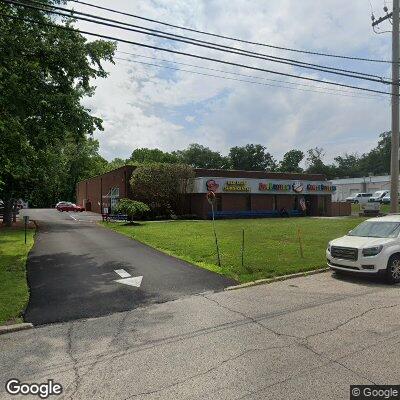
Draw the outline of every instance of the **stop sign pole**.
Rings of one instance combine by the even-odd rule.
[[[212,221],[213,231],[215,239],[216,248],[217,252],[217,257],[218,265],[221,269],[220,251],[219,250],[218,240],[215,227],[215,218],[214,205],[216,200],[216,196],[214,192],[212,191],[208,191],[206,195],[207,200],[211,206],[212,214]]]

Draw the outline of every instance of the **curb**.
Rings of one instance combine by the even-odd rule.
[[[326,272],[330,269],[327,266],[326,268],[322,268],[320,269],[303,272],[287,275],[280,276],[272,278],[262,279],[241,284],[233,286],[226,287],[224,290],[225,291],[235,290],[250,287],[264,284],[268,284],[280,281],[282,281],[299,277],[317,274]]]
[[[33,328],[33,324],[29,323],[19,323],[21,324],[8,325],[4,326],[0,326],[0,335],[9,333],[16,332]]]

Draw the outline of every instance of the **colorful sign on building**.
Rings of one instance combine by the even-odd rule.
[[[223,191],[226,192],[250,192],[251,190],[246,181],[240,180],[228,180],[230,181],[226,181],[223,187]]]
[[[250,178],[243,179],[237,178],[205,177],[194,178],[193,193],[205,193],[209,191],[216,193],[236,193],[281,194],[330,194],[336,192],[336,188],[330,181],[317,181],[295,180],[262,179]]]

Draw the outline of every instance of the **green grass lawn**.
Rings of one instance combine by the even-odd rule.
[[[305,218],[263,219],[235,220],[216,220],[216,228],[220,246],[222,265],[220,269],[217,264],[215,245],[211,221],[141,222],[134,226],[123,223],[104,222],[102,225],[170,254],[200,266],[233,278],[240,282],[245,282],[254,280],[321,268],[325,266],[325,251],[328,241],[345,234],[365,219],[354,218],[323,219]],[[244,268],[241,264],[241,245],[242,229],[245,229],[245,241]],[[299,241],[296,234],[299,227],[303,245],[304,258],[300,256]]]
[[[27,255],[33,245],[35,229],[28,229],[27,236],[27,244],[24,244],[24,230],[20,228],[6,228],[0,227],[0,326],[6,322],[21,322],[21,314],[24,310],[27,304],[29,298],[29,294],[26,277],[26,263]]]

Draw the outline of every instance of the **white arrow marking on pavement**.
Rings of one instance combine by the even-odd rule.
[[[137,277],[133,277],[121,279],[115,280],[115,282],[132,286],[139,287],[141,286],[141,281],[142,283],[143,276],[139,276]]]
[[[113,270],[122,278],[127,278],[132,276],[128,273],[128,272],[123,269],[119,269],[117,270]]]

